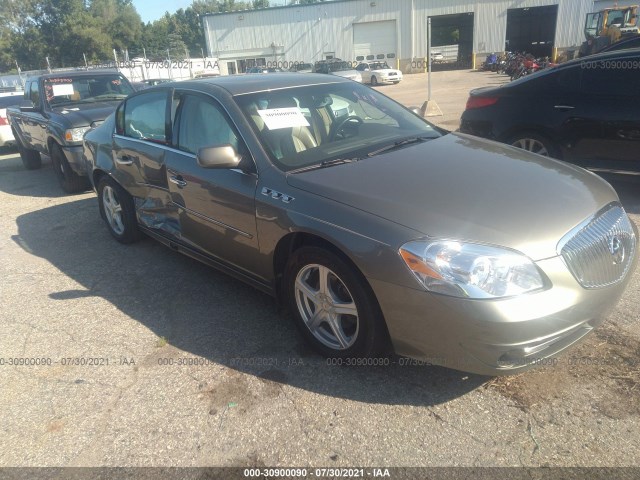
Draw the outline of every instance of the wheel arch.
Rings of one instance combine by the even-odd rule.
[[[276,297],[281,302],[285,300],[283,284],[286,267],[289,257],[297,250],[305,246],[313,246],[325,249],[337,256],[353,269],[354,273],[360,278],[364,286],[376,301],[378,309],[380,308],[376,295],[364,274],[353,259],[340,247],[336,243],[314,233],[303,231],[289,233],[281,238],[276,245],[273,257],[273,266]]]
[[[302,231],[289,233],[282,237],[276,245],[273,257],[273,268],[276,293],[278,300],[282,301],[284,292],[283,285],[283,281],[287,263],[289,258],[295,251],[304,246],[314,246],[324,248],[340,257],[351,265],[362,275],[359,268],[355,264],[344,252],[333,243],[318,235],[311,233]]]
[[[362,271],[351,257],[335,243],[314,233],[302,231],[289,233],[280,239],[276,246],[273,257],[276,298],[281,305],[286,305],[287,301],[284,281],[287,262],[290,256],[297,250],[306,246],[311,246],[322,248],[335,255],[349,266],[353,272],[361,281],[362,288],[366,290],[372,300],[372,308],[374,308],[382,321],[383,335],[382,343],[384,351],[391,351],[393,347],[387,324],[378,299],[373,289]]]

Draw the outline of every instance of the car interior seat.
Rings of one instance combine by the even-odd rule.
[[[296,127],[284,128],[272,130],[265,129],[263,132],[268,144],[272,147],[273,152],[280,161],[290,166],[296,166],[296,157],[298,153],[309,149],[317,147],[318,144],[307,126],[296,126]],[[298,107],[297,103],[294,98],[288,97],[280,97],[270,100],[268,109],[285,108],[293,108]]]

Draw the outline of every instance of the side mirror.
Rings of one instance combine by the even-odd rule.
[[[203,147],[198,150],[197,157],[197,161],[198,165],[204,168],[217,169],[228,169],[239,168],[241,158],[237,153],[233,146],[226,144],[228,145]]]
[[[420,107],[414,106],[409,107],[410,112],[411,111],[416,115],[422,118],[424,117],[423,111]]]

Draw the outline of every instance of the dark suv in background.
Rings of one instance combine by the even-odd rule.
[[[640,48],[595,55],[572,61],[501,86],[472,90],[461,120],[460,131],[496,140],[540,154],[558,158],[601,173],[640,175]]]

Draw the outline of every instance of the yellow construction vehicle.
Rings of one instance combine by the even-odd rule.
[[[580,49],[580,56],[585,56],[595,53],[627,36],[636,35],[640,34],[640,25],[638,17],[638,13],[639,9],[638,5],[630,6],[607,8],[597,12],[587,14],[585,25],[585,34],[586,40],[582,45]]]

